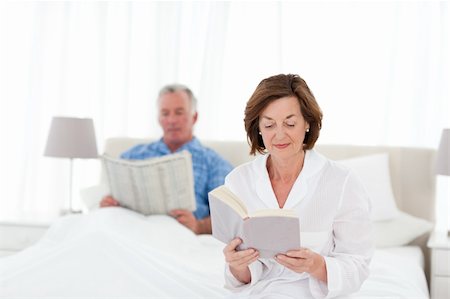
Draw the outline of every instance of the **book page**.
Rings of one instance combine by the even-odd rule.
[[[173,209],[185,209],[193,211],[196,207],[191,156],[187,151],[183,152],[140,161],[131,161],[103,156],[102,159],[104,163],[112,196],[120,202],[121,206],[137,211],[145,215],[158,214],[166,214]]]
[[[298,217],[295,211],[291,209],[263,209],[252,212],[249,216],[250,217],[255,217],[274,216],[294,217]]]
[[[233,209],[235,210],[235,212],[239,214],[241,218],[245,218],[248,217],[247,210],[243,202],[233,193],[225,186],[223,185],[216,188],[210,192],[214,195],[214,198],[218,198],[217,199],[222,201]]]

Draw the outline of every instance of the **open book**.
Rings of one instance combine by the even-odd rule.
[[[136,211],[145,215],[158,214],[166,214],[173,209],[185,209],[193,211],[196,209],[192,163],[190,152],[183,151],[182,152],[144,160],[131,160],[118,159],[103,155],[102,159],[106,174],[111,194],[122,206]]]
[[[249,215],[243,202],[226,187],[222,185],[213,190],[209,194],[209,200],[211,215],[212,231],[213,237],[227,244],[236,237],[240,237],[243,242],[239,245],[238,250],[253,248],[259,251],[260,257],[266,258],[270,258],[279,253],[284,253],[289,250],[300,248],[300,232],[299,219],[294,210],[284,209],[269,209],[259,210]]]

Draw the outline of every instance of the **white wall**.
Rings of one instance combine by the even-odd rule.
[[[449,127],[449,69],[449,6],[447,2],[371,2],[361,1],[339,2],[124,2],[3,2],[0,7],[0,93],[0,138],[8,143],[0,148],[1,176],[0,191],[7,195],[0,199],[0,218],[15,217],[54,217],[63,204],[68,184],[68,161],[41,157],[51,119],[55,115],[93,117],[101,151],[104,139],[113,136],[159,137],[154,100],[160,87],[166,83],[178,82],[190,85],[199,99],[200,118],[195,132],[201,139],[244,140],[243,111],[247,100],[260,80],[271,75],[281,73],[298,73],[307,81],[324,112],[323,130],[319,142],[376,145],[395,145],[436,148],[442,128]],[[75,166],[76,180],[74,189],[96,182],[98,162],[80,160]]]

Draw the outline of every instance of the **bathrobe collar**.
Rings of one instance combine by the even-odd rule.
[[[325,157],[313,150],[306,150],[304,165],[290,192],[283,208],[288,209],[292,208],[301,202],[308,192],[308,179],[311,177],[322,169],[327,161]],[[259,197],[269,209],[278,209],[278,203],[272,188],[266,166],[267,159],[270,154],[266,154],[255,159],[253,164],[254,170],[257,176],[256,181],[256,191]]]

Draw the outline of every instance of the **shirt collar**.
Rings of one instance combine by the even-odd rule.
[[[188,150],[190,152],[194,151],[192,150],[200,149],[202,146],[199,140],[194,136],[190,141],[184,144],[174,152],[179,152],[184,150]],[[156,149],[162,154],[170,154],[171,152],[167,145],[164,142],[162,136],[156,144]]]

